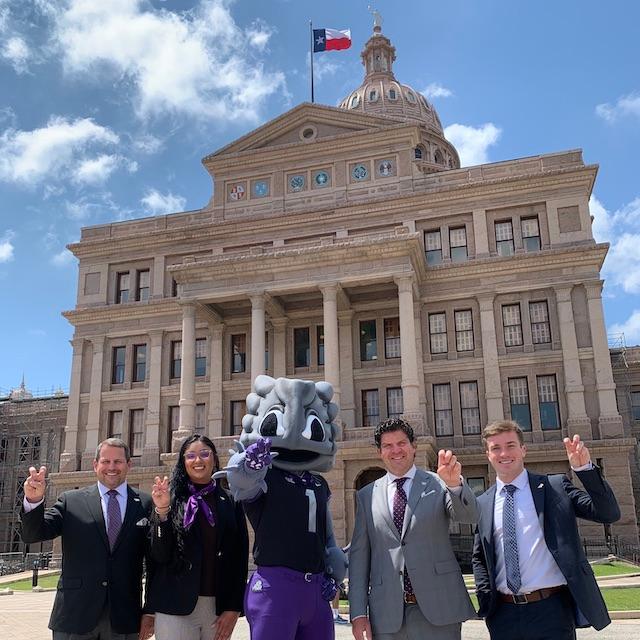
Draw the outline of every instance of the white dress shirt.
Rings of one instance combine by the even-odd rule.
[[[127,501],[127,482],[125,481],[115,489],[118,493],[117,498],[120,508],[122,520],[124,523]],[[107,494],[109,489],[98,481],[97,484],[101,499],[101,505],[104,518],[105,526],[107,526],[107,506],[109,497]],[[23,506],[25,513],[30,512],[44,502],[44,499],[36,503],[30,503],[25,497],[23,501]]]
[[[535,507],[532,494],[537,489],[530,487],[527,471],[523,470],[510,484],[518,487],[514,494],[514,501],[516,521],[516,531],[521,579],[520,593],[528,593],[537,590],[566,584],[566,580],[548,549]],[[506,483],[497,478],[496,483],[496,490],[494,506],[494,524],[493,535],[496,564],[496,586],[498,591],[507,594],[511,593],[506,582],[503,540],[503,509],[506,493],[503,489]]]
[[[403,490],[408,498],[417,469],[414,464],[403,476],[397,476],[388,471],[385,477],[387,492],[387,496],[390,513],[393,514],[393,505],[394,499],[397,489],[397,485],[394,480],[402,477],[406,479],[403,485]]]

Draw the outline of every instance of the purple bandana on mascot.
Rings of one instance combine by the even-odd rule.
[[[337,428],[333,421],[338,413],[338,406],[332,403],[333,390],[330,383],[281,378],[277,379],[262,375],[257,377],[254,384],[255,392],[247,396],[247,412],[242,421],[243,430],[237,448],[224,471],[214,476],[227,474],[230,488],[235,498],[242,501],[255,534],[253,554],[257,569],[249,582],[245,596],[245,609],[253,640],[332,640],[335,635],[330,603],[346,570],[346,557],[335,541],[328,502],[331,496],[327,481],[316,472],[329,471],[335,461]]]

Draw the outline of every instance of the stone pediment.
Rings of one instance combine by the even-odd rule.
[[[349,112],[339,108],[309,103],[303,103],[202,159],[205,165],[225,157],[247,152],[276,148],[298,143],[310,143],[366,131],[374,131],[406,124],[391,117]]]

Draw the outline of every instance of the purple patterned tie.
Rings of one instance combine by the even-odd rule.
[[[107,532],[110,548],[113,551],[122,523],[122,519],[120,507],[117,497],[119,493],[115,490],[110,490],[106,493],[109,497],[107,505]]]
[[[404,477],[395,479],[396,487],[396,491],[393,500],[393,521],[400,535],[402,535],[404,518],[407,502],[407,496],[404,490],[403,486],[407,479],[409,478]],[[413,595],[414,591],[405,565],[403,577],[405,595]]]

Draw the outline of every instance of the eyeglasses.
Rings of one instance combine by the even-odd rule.
[[[186,460],[193,461],[198,457],[203,460],[207,460],[211,456],[213,452],[208,449],[203,449],[198,452],[188,452],[183,455]]]

